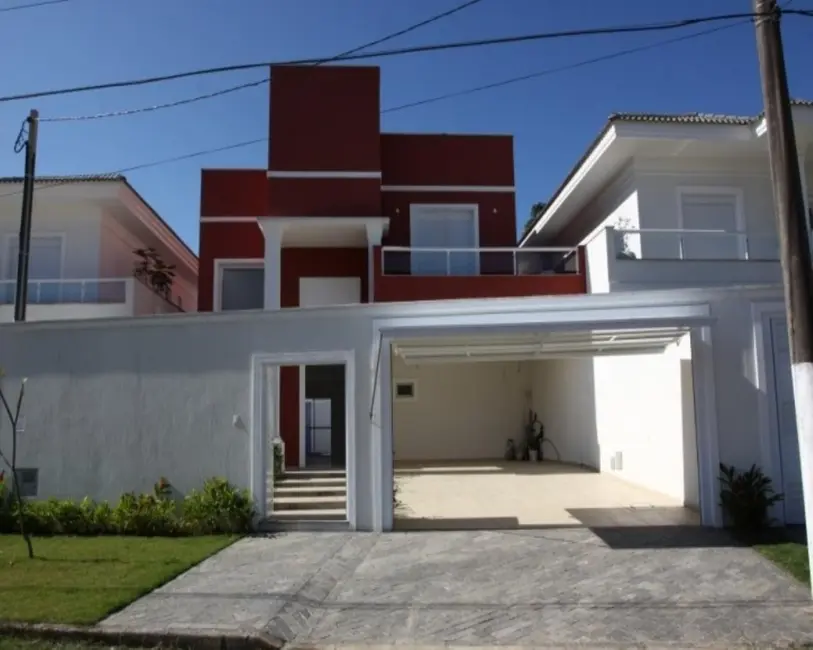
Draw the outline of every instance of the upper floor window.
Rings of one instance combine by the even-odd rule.
[[[28,275],[30,280],[52,280],[61,278],[63,269],[64,241],[62,235],[36,235],[31,238]],[[8,236],[6,249],[5,276],[10,279],[16,278],[19,252],[19,239],[17,235]]]
[[[477,205],[440,205],[412,204],[410,210],[411,274],[416,275],[477,275],[479,271],[479,255],[476,251],[479,239],[478,210]],[[439,249],[437,250],[423,250],[419,249]]]
[[[264,309],[264,268],[262,262],[246,261],[219,261],[215,263],[219,270],[215,298],[215,309],[219,311],[245,310]]]
[[[735,189],[708,187],[710,188],[681,188],[679,193],[680,207],[680,228],[687,232],[681,233],[682,258],[690,260],[707,259],[741,259],[745,257],[746,238],[744,232],[743,202],[741,193]]]

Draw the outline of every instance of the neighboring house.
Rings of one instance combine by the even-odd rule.
[[[764,116],[747,117],[701,114],[673,115],[615,114],[607,124],[521,239],[520,246],[586,246],[589,293],[623,292],[660,289],[781,284],[781,274]],[[781,301],[753,304],[744,330],[726,332],[723,337],[751,344],[751,354],[740,362],[752,375],[755,391],[752,399],[718,401],[719,408],[728,409],[736,422],[734,431],[759,424],[758,449],[722,436],[723,453],[743,466],[756,462],[772,476],[786,496],[779,518],[790,523],[802,523],[805,519],[784,306]],[[808,237],[813,231],[813,101],[793,101],[793,112],[803,189],[806,201]],[[625,361],[597,358],[586,365],[568,364],[572,374],[580,369],[582,381],[594,383],[599,394],[613,394],[617,408],[634,408],[642,393],[637,390],[620,397],[610,376]],[[639,451],[649,449],[642,457],[657,473],[666,465],[674,466],[674,448],[681,446],[681,431],[674,430],[646,443],[636,442]],[[676,411],[686,407],[687,391],[677,390],[670,396],[661,391],[639,404]],[[665,382],[681,377],[680,360],[663,363],[657,371]],[[602,372],[609,373],[604,384],[595,380]],[[685,360],[691,356],[685,346],[679,356]],[[656,376],[651,364],[647,370],[651,381]],[[604,440],[608,447],[619,446],[616,440]],[[612,458],[602,458],[602,468],[611,464]],[[642,372],[648,361],[638,360]]]
[[[618,512],[665,524],[660,508],[638,508],[664,502],[711,527],[724,523],[719,502],[719,463],[763,466],[789,493],[797,484],[773,423],[788,419],[793,401],[772,399],[773,364],[771,331],[783,306],[778,278],[759,279],[764,287],[716,286],[619,291],[604,223],[623,205],[637,204],[631,229],[647,228],[645,212],[677,209],[677,193],[668,204],[635,185],[624,185],[589,216],[589,203],[624,170],[648,123],[611,121],[612,141],[586,156],[587,164],[609,151],[605,176],[576,172],[549,204],[519,251],[516,246],[511,137],[380,133],[377,68],[314,66],[272,68],[269,169],[203,171],[201,193],[199,306],[202,313],[149,318],[0,325],[7,383],[28,376],[26,425],[19,452],[21,467],[39,471],[38,495],[111,499],[128,490],[147,490],[163,475],[182,493],[217,475],[250,489],[261,517],[360,530],[390,530],[394,525],[393,478],[397,470],[429,473],[440,494],[464,496],[450,526],[526,525],[520,512],[490,510],[496,490],[501,504],[524,504],[547,525],[593,525],[615,525]],[[522,442],[530,410],[536,411],[552,444],[545,452],[566,463],[551,474],[500,464],[509,439]],[[675,151],[705,152],[710,165],[720,147],[697,142],[710,126],[696,124],[688,141],[675,145],[655,133],[645,151],[666,156],[656,183],[668,182]],[[285,464],[310,470],[330,464],[332,474],[278,487],[273,483],[276,439],[282,438]],[[612,490],[572,490],[566,476],[585,472],[587,467],[604,474]],[[800,520],[796,493],[774,513],[780,523]],[[722,124],[724,140],[752,140],[749,124]],[[627,125],[639,134],[625,143],[616,136]],[[693,238],[681,251],[709,252]],[[755,260],[701,263],[760,265]],[[684,270],[702,262],[676,259]]]
[[[197,257],[124,177],[119,175],[92,176],[39,178],[35,187],[26,320],[46,320],[127,317],[197,310]],[[0,178],[0,322],[13,321],[15,301],[22,186],[22,178]],[[176,265],[176,276],[167,295],[161,296],[133,272],[138,259],[135,250],[153,247],[164,263]]]

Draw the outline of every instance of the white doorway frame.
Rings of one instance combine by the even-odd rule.
[[[762,468],[766,475],[771,478],[778,491],[784,491],[784,477],[782,469],[780,439],[779,434],[773,347],[771,332],[772,321],[779,318],[786,319],[785,303],[781,301],[754,302],[751,308],[753,320],[753,348],[754,378],[758,396],[758,413],[760,428],[760,452]],[[781,526],[786,522],[784,501],[773,505],[770,514]]]
[[[394,477],[392,394],[392,344],[396,339],[456,334],[465,326],[461,323],[445,327],[419,326],[414,320],[412,325],[396,326],[382,323],[374,325],[373,358],[373,382],[377,388],[371,411],[372,420],[377,423],[372,432],[373,479],[373,501],[382,505],[373,512],[374,531],[392,531],[394,520],[392,488]],[[701,521],[704,526],[719,527],[723,525],[722,510],[719,501],[719,450],[712,328],[710,323],[684,318],[669,319],[674,326],[691,326],[692,367],[698,461],[698,481]],[[558,326],[549,322],[545,324],[546,329],[567,330],[616,326],[642,328],[651,325],[667,325],[667,321],[644,320],[615,322],[611,319],[599,319],[582,323],[563,320]],[[522,328],[538,329],[540,323],[524,322],[515,324],[515,331]],[[659,308],[653,307],[648,310],[654,319]],[[491,322],[489,329],[500,329],[499,323]],[[375,377],[376,358],[378,371],[377,382]]]
[[[356,373],[355,350],[328,350],[293,353],[257,353],[251,356],[251,377],[250,410],[251,415],[250,476],[251,494],[256,506],[259,519],[266,517],[267,480],[266,465],[268,461],[269,441],[280,437],[279,432],[279,368],[283,366],[299,366],[303,377],[305,365],[343,365],[345,369],[345,399],[347,516],[351,531],[356,527],[356,508],[354,488],[356,484],[355,440],[356,406],[355,399]]]

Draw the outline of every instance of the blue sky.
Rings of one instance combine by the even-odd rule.
[[[460,0],[75,0],[63,4],[2,14],[0,25],[2,95],[247,62],[333,56],[457,5]],[[613,111],[757,113],[761,107],[753,27],[745,24],[707,36],[493,90],[385,115],[381,127],[387,131],[512,133],[515,137],[518,221],[522,224],[532,203],[551,194]],[[42,174],[102,173],[268,135],[268,88],[263,86],[190,105],[141,115],[86,122],[42,124],[37,173]],[[557,66],[709,28],[702,26],[677,32],[597,36],[371,60],[382,68],[382,109]],[[750,10],[752,0],[559,0],[483,0],[479,5],[381,46],[394,47],[618,24],[651,22]],[[155,85],[0,104],[0,175],[20,175],[24,161],[11,150],[19,126],[29,109],[38,107],[43,117],[91,114],[173,101],[261,78],[266,72],[258,70]],[[129,180],[193,248],[197,249],[200,167],[266,167],[266,144],[257,145],[130,173]],[[813,99],[813,77],[805,67],[813,37],[813,18],[787,16],[783,27],[792,96]],[[813,9],[813,0],[792,0],[793,7]],[[24,2],[3,0],[0,7]]]

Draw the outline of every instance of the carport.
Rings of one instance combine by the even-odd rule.
[[[478,313],[451,318],[417,319],[376,323],[380,388],[374,400],[374,413],[380,413],[382,524],[384,528],[497,528],[555,526],[630,526],[720,523],[716,497],[717,449],[709,305],[701,304],[672,305],[638,304],[633,296],[613,295],[541,300],[533,311]],[[536,412],[546,428],[545,461],[537,463],[504,459],[508,438],[520,441],[530,412]],[[623,441],[631,421],[651,422],[646,449],[637,441]],[[674,423],[671,411],[658,415],[661,406],[652,400],[664,391],[686,421]],[[578,421],[583,415],[602,420],[603,441]],[[663,439],[667,427],[676,445],[684,445],[678,460]],[[587,395],[585,377],[596,384],[596,396]],[[669,379],[661,390],[653,369]],[[393,484],[397,486],[396,508],[391,505]],[[683,483],[690,498],[682,498]]]

